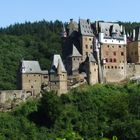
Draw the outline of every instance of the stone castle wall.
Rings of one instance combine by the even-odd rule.
[[[140,76],[140,64],[128,63],[126,68],[127,74],[127,78],[129,78],[135,76]]]
[[[29,97],[30,98],[36,97],[40,95],[40,93],[37,95],[36,96],[37,91],[21,90],[3,90],[1,91],[0,92],[0,111],[5,111],[10,109],[16,106],[22,102],[26,101]]]

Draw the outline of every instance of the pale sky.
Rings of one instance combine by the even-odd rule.
[[[0,0],[0,27],[5,27],[11,24],[18,23],[23,23],[26,21],[31,21],[31,22],[43,20],[44,19],[48,21],[52,20],[53,21],[58,19],[59,20],[68,22],[70,18],[72,18],[77,21],[78,21],[79,18],[83,18],[87,19],[88,18],[92,21],[98,20],[113,21],[129,21],[133,22],[135,21],[140,22],[140,13],[139,8],[140,4],[140,0]]]

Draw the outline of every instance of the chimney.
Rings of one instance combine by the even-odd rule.
[[[73,19],[70,19],[70,22],[73,22]]]
[[[88,24],[90,24],[90,19],[87,19]]]

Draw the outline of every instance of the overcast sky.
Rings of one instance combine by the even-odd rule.
[[[32,21],[30,22],[42,20],[44,19],[49,21],[51,20],[53,21],[57,19],[63,21],[69,21],[70,18],[74,18],[72,19],[77,20],[80,18],[90,18],[92,22],[93,21],[97,20],[114,21],[129,21],[133,22],[135,21],[139,22],[140,20],[140,0],[0,0],[0,27],[5,27],[11,24],[17,23],[22,23],[26,21]]]

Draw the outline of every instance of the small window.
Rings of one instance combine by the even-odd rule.
[[[91,38],[89,38],[89,41],[91,41]]]
[[[110,66],[108,66],[108,69],[110,69]]]
[[[121,52],[121,56],[125,55],[123,54],[125,53]]]
[[[110,58],[110,62],[112,62],[112,58]]]
[[[122,67],[121,67],[122,69],[124,68]]]
[[[116,52],[113,52],[114,56],[116,56]]]
[[[47,79],[49,77],[46,75],[45,74],[44,79]]]
[[[93,70],[96,71],[96,69]]]
[[[91,44],[90,49],[92,49],[92,45]]]
[[[106,57],[106,62],[108,62],[108,59]]]
[[[120,44],[119,47],[120,48],[121,48]]]
[[[116,58],[114,58],[114,62],[116,62]]]
[[[115,69],[117,69],[117,66],[115,66]]]
[[[108,47],[109,49],[109,44]]]
[[[88,52],[86,52],[87,57],[88,56]]]
[[[114,46],[111,47],[114,48]]]
[[[88,45],[85,45],[86,49],[88,49]]]
[[[113,69],[113,66],[110,67]]]

